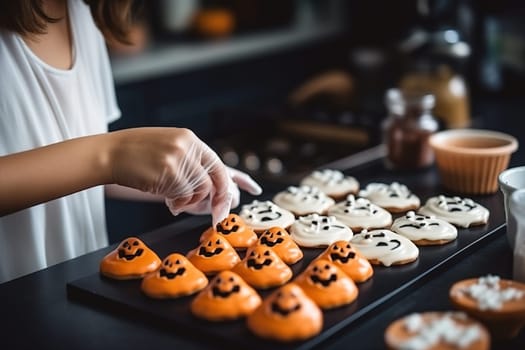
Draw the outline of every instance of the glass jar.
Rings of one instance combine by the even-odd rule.
[[[438,130],[438,124],[431,112],[435,104],[435,95],[393,88],[386,91],[385,101],[389,114],[382,124],[383,138],[384,143],[387,147],[387,152],[386,163],[389,168],[398,169],[414,169],[427,167],[433,164],[434,160],[434,155],[428,141],[431,134]]]

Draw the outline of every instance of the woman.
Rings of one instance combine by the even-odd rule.
[[[16,1],[0,0],[0,278],[3,282],[108,245],[104,209],[104,185],[109,185],[107,192],[126,197],[163,199],[174,214],[184,211],[197,212],[211,211],[214,225],[228,214],[234,201],[238,201],[237,185],[253,194],[261,193],[260,187],[245,174],[226,167],[212,150],[189,130],[177,128],[137,128],[107,133],[107,124],[120,117],[104,39],[125,41],[126,29],[129,22],[131,1],[31,0]]]

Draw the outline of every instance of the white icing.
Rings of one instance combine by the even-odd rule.
[[[480,310],[497,310],[501,309],[504,303],[509,301],[521,299],[524,295],[524,292],[518,289],[510,287],[508,288],[501,288],[499,276],[487,275],[488,276],[478,278],[478,282],[467,287],[460,289],[460,292],[467,294],[471,298],[475,299]]]
[[[333,243],[340,240],[348,241],[352,238],[353,234],[352,230],[347,226],[340,222],[334,216],[324,216],[316,214],[312,214],[304,216],[300,216],[291,227],[290,231],[290,235],[298,245],[305,247],[309,247],[328,246]]]
[[[284,228],[288,228],[295,220],[295,216],[292,213],[285,209],[281,208],[271,201],[260,201],[254,200],[253,202],[242,206],[239,216],[243,219],[248,226],[255,230],[264,230],[275,226]]]
[[[439,219],[431,215],[429,216],[416,214],[414,211],[408,211],[405,215],[400,217],[395,220],[391,227],[391,230],[399,234],[404,236],[413,241],[424,240],[454,240],[457,236],[457,228],[445,220]]]
[[[408,350],[422,350],[429,349],[438,344],[443,343],[451,345],[455,347],[465,348],[480,338],[481,331],[478,325],[462,325],[455,321],[457,319],[466,319],[465,315],[461,313],[446,313],[440,317],[433,317],[426,322],[420,314],[413,314],[406,317],[404,321],[404,326],[408,333],[417,333],[410,338],[402,342],[398,348]]]
[[[330,196],[334,196],[343,195],[349,193],[356,193],[359,188],[359,183],[354,177],[346,176],[339,170],[326,169],[322,170],[315,170],[301,181],[301,185],[305,185],[314,186],[320,189],[321,191]]]
[[[401,209],[409,207],[420,207],[420,199],[415,195],[404,185],[394,182],[390,184],[378,183],[369,183],[364,190],[359,191],[359,196],[369,199],[373,203],[384,208],[396,208]]]
[[[473,223],[481,222],[486,223],[489,216],[489,210],[475,202],[471,199],[458,197],[448,197],[440,195],[428,199],[423,207],[418,210],[418,213],[425,215],[433,215],[436,217],[461,227],[468,227]]]
[[[336,202],[316,187],[303,185],[298,187],[294,186],[290,186],[284,191],[278,193],[274,196],[273,200],[275,204],[294,213],[296,215],[303,215],[313,213],[317,213],[322,214],[331,206]]]
[[[408,239],[389,230],[383,229],[369,231],[363,230],[359,233],[355,233],[351,241],[357,250],[361,252],[363,256],[369,260],[379,260],[384,266],[390,266],[397,262],[409,260],[415,260],[419,254],[419,249],[413,242]]]
[[[362,198],[355,198],[354,195],[348,195],[346,200],[338,203],[328,209],[328,215],[332,215],[351,228],[355,227],[366,228],[366,229],[388,227],[392,222],[392,215],[386,210],[372,203],[368,199]]]

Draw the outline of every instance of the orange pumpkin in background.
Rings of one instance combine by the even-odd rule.
[[[368,280],[373,274],[373,268],[369,261],[361,255],[359,251],[346,240],[341,240],[333,243],[322,252],[317,259],[325,259],[333,263],[340,268],[355,282],[359,283]]]
[[[206,274],[209,275],[215,274],[221,271],[230,269],[242,260],[226,238],[216,233],[212,233],[209,238],[205,240],[196,248],[187,253],[187,257],[193,265]]]
[[[130,237],[123,240],[116,249],[112,251],[103,258],[100,264],[100,273],[105,276],[115,279],[139,279],[149,272],[155,271],[161,265],[161,260],[154,251],[147,247],[143,241],[136,237]]]
[[[142,291],[147,295],[153,298],[175,298],[192,294],[203,289],[208,283],[206,276],[199,270],[184,256],[177,253],[172,253],[163,260],[160,268],[154,272],[147,274],[143,279],[141,285]]]
[[[294,283],[288,283],[273,292],[263,300],[262,304],[247,318],[247,326],[251,332],[258,336],[263,338],[285,342],[298,341],[305,340],[319,334],[323,326],[323,315],[321,310],[314,301],[310,299],[298,285]]]
[[[233,247],[239,249],[244,249],[253,245],[256,243],[258,238],[255,232],[248,226],[246,224],[242,218],[236,214],[231,213],[223,220],[217,224],[215,229],[212,227],[208,228],[200,237],[200,242],[207,240],[214,232],[224,236]]]
[[[271,248],[263,245],[257,245],[248,249],[244,258],[241,262],[235,266],[232,270],[241,276],[247,283],[256,288],[261,289],[269,288],[281,285],[289,281],[292,277],[293,273],[289,266],[285,264]]]
[[[208,286],[197,295],[191,303],[190,310],[195,316],[212,321],[234,320],[246,316],[255,310],[261,304],[261,298],[255,290],[251,287],[238,275],[231,271],[222,271],[211,280]]]
[[[327,260],[319,259],[314,261],[294,280],[313,301],[320,307],[324,309],[328,309],[337,307],[351,303],[358,297],[358,290],[354,282],[338,267]]]
[[[303,252],[299,247],[293,240],[285,229],[280,227],[272,227],[262,233],[258,240],[258,244],[267,246],[273,249],[286,264],[293,264],[297,262],[303,258]]]

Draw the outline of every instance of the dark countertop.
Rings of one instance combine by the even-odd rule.
[[[211,344],[202,340],[202,335],[179,331],[168,326],[154,322],[147,322],[137,317],[103,307],[83,303],[68,297],[66,286],[69,282],[97,272],[99,261],[115,246],[111,246],[35,273],[0,285],[2,326],[0,330],[2,349],[21,349],[37,347],[48,349],[143,349],[147,348],[202,349],[220,347],[220,343]],[[340,349],[383,349],[383,335],[385,327],[394,320],[413,311],[448,310],[452,308],[447,299],[448,290],[452,283],[460,279],[492,273],[508,278],[512,275],[512,256],[505,237],[505,228],[501,227],[493,234],[479,243],[466,254],[437,269],[410,287],[410,291],[391,298],[385,303],[320,345],[321,348]],[[201,218],[191,217],[141,236],[148,243],[158,242],[177,231],[182,231],[202,223]],[[482,125],[504,131],[512,129],[506,127],[518,121],[520,110],[513,109],[515,119],[498,122],[498,116]],[[525,342],[525,330],[513,342],[493,343],[493,349],[523,349]],[[521,150],[512,157],[511,166],[523,164],[525,159]]]

